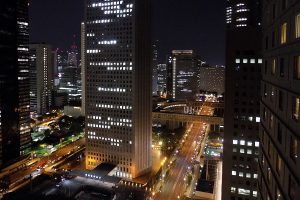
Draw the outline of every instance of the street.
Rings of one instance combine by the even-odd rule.
[[[162,180],[162,184],[161,189],[154,197],[154,199],[159,200],[165,200],[184,199],[185,193],[189,196],[194,190],[194,183],[199,173],[194,171],[199,169],[198,161],[196,161],[198,155],[202,155],[203,148],[206,142],[206,137],[208,125],[201,123],[197,122],[192,124],[188,131],[187,136],[183,141],[181,149],[179,149],[177,154],[174,159],[170,159],[176,162],[170,166],[169,173]],[[200,115],[204,115],[213,116],[214,109],[210,107],[205,105],[205,103],[213,101],[213,99],[209,98],[203,105],[197,114]],[[197,175],[190,180],[188,174],[192,174]],[[190,189],[188,186],[189,182],[191,184]]]

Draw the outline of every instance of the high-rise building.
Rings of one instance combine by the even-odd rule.
[[[152,45],[153,56],[152,59],[152,66],[153,70],[152,75],[152,92],[155,96],[157,94],[158,90],[158,67],[157,69],[158,61],[158,41],[155,41]]]
[[[86,71],[85,73],[86,65],[86,60],[85,56],[86,54],[85,37],[86,33],[85,28],[85,24],[83,21],[81,24],[81,84],[82,98],[81,102],[82,112],[83,116],[85,116],[85,83]]]
[[[168,62],[167,66],[168,70],[167,76],[168,75],[167,81],[170,83],[167,83],[168,97],[173,99],[180,100],[191,100],[195,99],[196,90],[197,86],[197,80],[196,76],[198,65],[198,60],[196,54],[191,50],[172,50],[172,56],[168,58]]]
[[[69,51],[59,51],[58,56],[58,63],[59,79],[59,83],[58,92],[61,93],[66,93],[68,97],[68,103],[73,102],[81,102],[81,96],[82,98],[81,89],[81,69],[79,65],[78,58],[78,51],[77,47],[74,42]]]
[[[28,28],[28,0],[12,0],[1,2],[0,11],[0,90],[0,165],[2,166],[17,158],[24,153],[25,149],[30,146],[31,142],[30,127],[30,117],[29,106],[30,102],[29,97],[29,52],[28,43],[29,39]]]
[[[203,91],[210,92],[214,92],[220,94],[224,93],[225,69],[223,66],[214,66],[204,65],[198,68],[197,81],[198,90]]]
[[[29,69],[30,79],[30,110],[31,114],[36,115],[41,115],[46,113],[50,110],[51,104],[51,91],[53,88],[53,74],[54,64],[53,53],[50,45],[41,43],[37,44],[29,44],[30,58],[30,65]]]
[[[227,5],[226,56],[225,83],[225,116],[224,121],[225,125],[224,142],[222,196],[222,200],[246,200],[257,199],[258,193],[257,182],[258,172],[259,134],[260,112],[260,87],[262,60],[261,14],[261,0],[228,0]]]
[[[151,169],[151,132],[152,118],[151,113],[152,105],[152,73],[151,58],[152,53],[150,33],[150,0],[127,0],[123,1],[101,0],[87,0],[86,11],[86,81],[86,117],[86,164],[87,168],[91,169],[102,163],[111,163],[117,165],[116,176],[130,179],[138,176]]]
[[[259,199],[269,200],[273,199],[278,200],[295,200],[300,198],[300,140],[300,48],[300,1],[276,0],[267,1],[263,0],[263,40],[264,62],[262,69],[261,113],[262,119],[260,131],[260,135],[261,147],[259,163],[259,181],[258,185],[259,191]]]
[[[158,80],[157,78],[158,91],[161,96],[163,94],[166,93],[167,83],[167,65],[165,64],[158,64],[157,67],[157,74]]]

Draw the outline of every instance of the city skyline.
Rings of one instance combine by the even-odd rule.
[[[201,59],[213,65],[225,65],[225,54],[223,53],[225,49],[225,26],[224,21],[225,15],[224,11],[225,7],[225,2],[220,3],[220,0],[212,0],[203,2],[196,0],[192,0],[188,3],[178,0],[172,1],[170,5],[168,1],[153,0],[152,3],[152,34],[153,42],[159,40],[158,48],[159,50],[159,62],[166,62],[166,57],[173,49],[191,49],[201,56]],[[84,0],[76,0],[77,3],[73,3],[75,0],[45,0],[41,1],[31,0],[29,11],[29,16],[31,21],[30,28],[30,38],[31,42],[45,42],[50,44],[55,47],[66,49],[73,43],[73,35],[76,35],[77,43],[80,44],[80,25],[83,20],[84,12]],[[168,15],[166,15],[165,11],[168,11]],[[171,5],[172,9],[168,9]],[[209,17],[209,21],[205,20]]]
[[[194,199],[217,200],[298,200],[300,196],[300,84],[300,0],[230,0],[222,1],[176,0],[170,1],[150,0],[11,0],[0,3],[0,199],[7,200],[32,199],[48,199],[71,200],[80,199],[125,200],[181,200]]]

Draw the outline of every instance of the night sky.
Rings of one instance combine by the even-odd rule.
[[[224,64],[225,10],[225,0],[153,0],[153,6],[152,10],[153,14],[152,25],[153,39],[159,40],[159,60],[164,60],[166,54],[170,53],[172,49],[193,49],[206,61],[211,64],[217,64],[222,65]],[[79,47],[80,31],[80,24],[83,19],[84,7],[84,0],[31,0],[30,11],[30,37],[32,42],[46,42],[50,44],[54,47],[63,48],[68,48],[74,41],[73,36],[76,35],[78,39],[75,39]]]

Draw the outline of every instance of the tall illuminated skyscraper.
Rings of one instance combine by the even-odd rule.
[[[197,80],[196,76],[198,65],[202,63],[197,59],[197,56],[193,50],[172,50],[172,56],[168,58],[167,67],[168,74],[167,81],[170,83],[167,83],[168,98],[172,98],[178,100],[191,100],[195,99],[196,90],[197,86]]]
[[[87,0],[85,25],[86,37],[85,41],[86,47],[86,80],[85,78],[86,86],[86,97],[85,101],[86,105],[86,150],[87,154],[86,165],[88,169],[92,169],[101,163],[111,163],[117,165],[117,171],[115,175],[129,179],[134,178],[150,170],[151,166],[151,129],[152,119],[151,115],[152,89],[151,45],[150,32],[150,0],[124,0],[120,1],[116,0]]]
[[[30,146],[31,142],[30,130],[29,95],[29,55],[28,42],[29,38],[28,29],[28,0],[11,0],[1,2],[0,11],[0,92],[0,165],[6,164],[23,154],[25,149]]]
[[[155,96],[157,94],[158,90],[158,40],[156,40],[152,45],[152,49],[153,53],[152,58],[152,66],[153,70],[152,75],[152,92]]]
[[[85,24],[83,21],[81,24],[81,65],[81,85],[82,97],[81,101],[82,111],[83,116],[85,116],[85,85],[86,71],[85,73],[86,67],[86,57],[85,59],[86,52],[85,35],[86,35]]]
[[[222,200],[250,200],[257,199],[258,193],[257,182],[258,172],[259,135],[260,113],[260,88],[262,60],[262,53],[261,18],[260,14],[261,10],[261,0],[228,0],[226,12],[227,16],[226,20],[227,24],[226,35],[226,57],[225,80],[225,113],[224,124],[225,122],[223,167]]]
[[[51,102],[51,91],[53,87],[53,77],[54,61],[52,55],[52,50],[50,45],[41,43],[39,44],[30,44],[29,48],[30,52],[30,69],[29,67],[30,74],[30,101],[31,113],[41,115],[46,113],[50,110]]]

